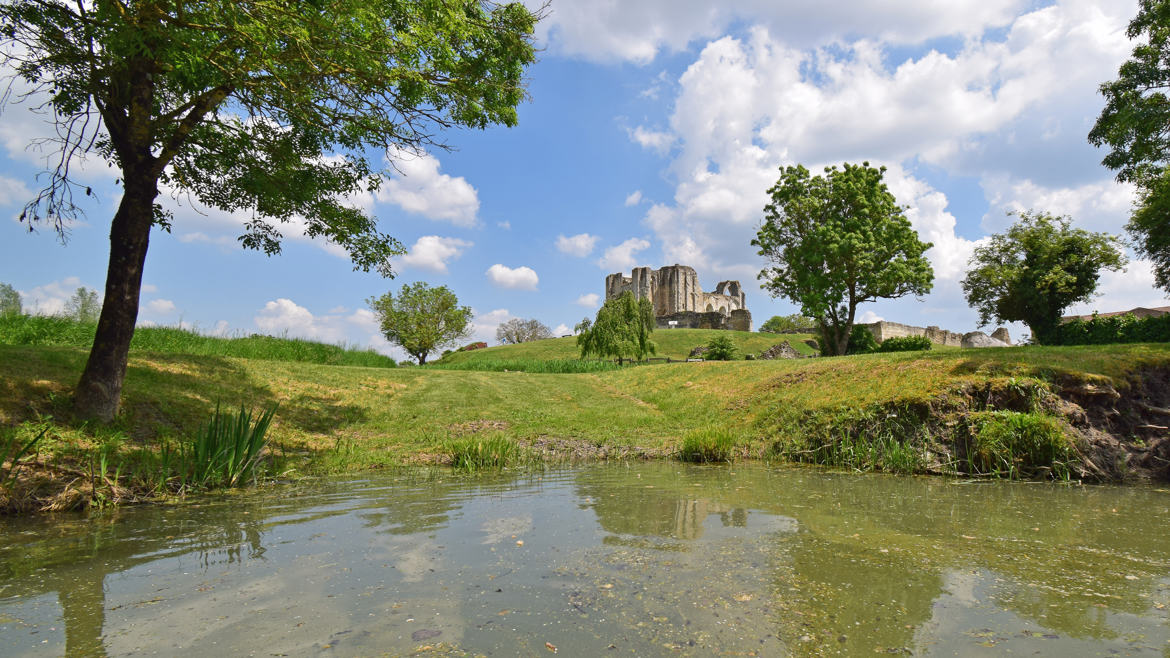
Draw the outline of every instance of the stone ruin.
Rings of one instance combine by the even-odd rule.
[[[971,332],[963,334],[941,329],[936,326],[930,326],[925,328],[885,321],[880,321],[873,323],[859,325],[865,327],[872,333],[879,344],[890,338],[912,336],[926,336],[933,344],[967,348],[977,347],[1008,346],[1012,345],[1008,330],[1002,327],[996,329],[990,337],[982,332]]]
[[[751,314],[746,308],[744,294],[739,281],[723,281],[718,283],[714,292],[703,292],[699,285],[696,271],[692,267],[677,264],[654,270],[648,267],[634,268],[630,276],[614,273],[606,277],[606,300],[612,299],[627,291],[631,291],[636,299],[650,299],[658,328],[691,328],[751,331]]]

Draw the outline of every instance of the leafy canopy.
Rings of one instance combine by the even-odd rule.
[[[20,315],[23,311],[22,307],[21,296],[10,284],[4,283],[0,283],[0,316],[9,315]]]
[[[637,299],[628,291],[619,296],[608,299],[598,312],[596,318],[590,327],[584,329],[577,335],[577,343],[580,348],[582,358],[591,355],[616,358],[620,363],[625,359],[640,360],[657,352],[657,345],[649,338],[655,327],[655,319],[651,302],[645,298]]]
[[[1140,0],[1138,13],[1128,26],[1127,35],[1130,39],[1141,39],[1126,62],[1121,65],[1117,79],[1101,85],[1100,91],[1105,98],[1106,104],[1088,136],[1090,143],[1110,149],[1101,163],[1116,171],[1118,180],[1138,184],[1139,200],[1127,229],[1134,238],[1138,252],[1153,261],[1157,286],[1170,291],[1170,174],[1167,170],[1170,153],[1170,98],[1166,93],[1170,86],[1170,0]]]
[[[993,323],[1019,321],[1028,324],[1034,340],[1043,344],[1059,324],[1062,313],[1071,304],[1090,300],[1096,290],[1101,270],[1117,271],[1124,267],[1127,261],[1116,236],[1071,228],[1069,217],[1049,215],[1043,212],[1026,211],[1018,214],[1019,219],[1004,233],[991,235],[988,243],[976,248],[970,262],[971,267],[961,284],[968,303],[979,312],[980,327]]]
[[[815,330],[817,326],[816,320],[799,314],[793,314],[785,316],[773,316],[763,323],[759,328],[759,332],[774,333],[799,332],[809,332]]]
[[[97,292],[80,286],[66,302],[64,308],[64,315],[69,318],[91,324],[97,322],[102,305]]]
[[[374,219],[346,202],[345,197],[379,187],[383,158],[436,144],[436,130],[451,126],[515,125],[517,104],[524,98],[523,69],[534,60],[532,30],[538,17],[519,4],[496,5],[478,0],[218,0],[210,2],[15,0],[0,5],[4,59],[31,88],[32,102],[49,102],[62,135],[59,163],[41,193],[24,209],[26,222],[46,221],[64,236],[67,222],[78,214],[68,167],[78,153],[93,150],[121,169],[124,187],[158,182],[172,192],[228,212],[252,212],[239,241],[246,247],[274,254],[280,251],[279,223],[296,221],[307,235],[322,237],[348,250],[357,268],[391,274],[388,257],[404,252],[399,242],[378,230]],[[156,203],[154,222],[167,229],[170,220]],[[371,164],[366,149],[377,149]]]
[[[923,254],[933,245],[921,241],[882,180],[885,168],[873,168],[867,162],[860,165],[844,164],[843,168],[827,167],[823,176],[814,176],[802,165],[784,167],[776,184],[768,190],[771,200],[764,208],[764,221],[752,243],[771,264],[758,274],[763,286],[774,297],[782,297],[799,304],[803,315],[821,320],[825,354],[838,355],[845,353],[858,304],[879,299],[926,294],[932,288],[933,270]]]
[[[433,288],[424,282],[403,285],[397,296],[389,292],[380,297],[367,299],[367,303],[378,317],[381,330],[387,340],[400,346],[421,365],[425,364],[427,355],[470,336],[470,324],[473,314],[469,307],[459,306],[456,295],[444,285]]]
[[[702,356],[706,360],[718,360],[723,361],[734,360],[738,350],[731,337],[725,334],[721,334],[712,338],[707,344]]]
[[[503,344],[517,344],[537,340],[552,338],[552,332],[547,326],[535,319],[527,319],[513,318],[499,325],[496,332],[496,338]]]

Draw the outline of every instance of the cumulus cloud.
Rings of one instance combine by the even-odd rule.
[[[584,294],[577,298],[575,303],[586,308],[597,308],[600,303],[600,296],[595,293],[587,293],[589,294]]]
[[[0,176],[0,207],[4,207],[22,205],[33,199],[33,194],[24,182],[4,176]]]
[[[556,240],[556,248],[563,253],[578,257],[587,257],[593,250],[600,237],[584,233],[569,237],[559,234]]]
[[[566,325],[562,323],[557,325],[552,331],[553,336],[557,337],[569,335],[573,333],[572,329]]]
[[[447,263],[451,260],[459,258],[464,250],[471,247],[474,243],[460,239],[432,235],[420,237],[409,250],[407,254],[401,257],[401,262],[404,266],[444,274],[448,273]]]
[[[603,269],[613,271],[623,271],[637,264],[637,253],[650,247],[650,243],[646,239],[636,238],[630,238],[618,245],[606,249],[598,264]]]
[[[1002,232],[1016,220],[1006,213],[1033,210],[1071,217],[1078,226],[1097,231],[1117,232],[1120,227],[1119,219],[1127,217],[1136,199],[1136,190],[1132,184],[1119,184],[1110,179],[1072,187],[1053,187],[1040,185],[1030,179],[1016,180],[1000,175],[985,178],[982,184],[990,206],[989,212],[983,216],[982,227],[989,232]]]
[[[630,139],[644,148],[655,151],[661,154],[665,154],[675,142],[676,138],[672,133],[663,131],[656,131],[645,129],[641,125],[628,131]]]
[[[400,150],[387,155],[398,171],[376,191],[377,201],[392,203],[409,212],[423,216],[429,219],[449,221],[455,225],[468,227],[476,225],[479,206],[477,191],[465,178],[440,173],[440,161],[430,154],[415,154]]]
[[[493,284],[500,288],[524,290],[536,290],[539,278],[534,270],[526,266],[522,266],[515,268],[510,268],[501,264],[494,264],[486,272],[489,279]]]
[[[100,295],[102,291],[96,287],[84,285],[79,277],[69,276],[57,281],[38,286],[26,291],[22,290],[18,291],[22,299],[22,304],[26,312],[43,315],[55,315],[63,312],[68,299],[72,297],[78,288],[85,287],[91,290],[96,290]]]
[[[636,190],[628,195],[625,200],[624,204],[626,207],[630,207],[638,205],[642,201],[643,195],[641,190]]]
[[[159,315],[165,315],[174,313],[177,309],[173,301],[159,298],[151,300],[145,304],[145,310],[152,314]]]
[[[471,341],[495,342],[496,331],[500,324],[514,318],[507,309],[497,309],[482,314],[473,310],[474,315],[471,327],[472,331],[471,336]]]
[[[254,318],[255,325],[264,333],[277,336],[286,336],[311,339],[327,342],[337,342],[345,339],[345,332],[335,316],[317,317],[308,309],[287,298],[279,298],[272,301],[267,302]]]

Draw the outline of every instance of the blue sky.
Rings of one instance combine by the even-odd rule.
[[[1132,48],[1123,31],[1137,9],[1133,1],[907,0],[891,11],[882,0],[819,3],[737,0],[712,5],[698,0],[642,0],[621,4],[601,0],[555,0],[541,28],[542,60],[529,71],[531,100],[521,107],[518,127],[451,131],[444,136],[454,150],[399,158],[399,170],[377,194],[355,200],[412,251],[397,262],[395,280],[356,271],[329,245],[305,240],[288,226],[283,254],[272,258],[237,247],[241,219],[168,198],[176,216],[173,232],[152,234],[139,322],[193,326],[207,332],[285,334],[361,344],[401,356],[380,338],[364,300],[417,280],[450,286],[476,313],[476,337],[494,344],[495,325],[511,317],[534,318],[562,331],[596,310],[607,273],[679,263],[695,266],[705,290],[724,279],[741,279],[756,323],[797,309],[758,290],[755,275],[764,265],[749,244],[779,166],[800,162],[815,171],[826,165],[866,160],[889,167],[886,181],[931,250],[937,280],[930,296],[866,304],[864,315],[964,332],[975,328],[976,315],[965,304],[958,284],[976,241],[1010,224],[1006,211],[1030,208],[1069,215],[1083,228],[1121,233],[1132,203],[1132,189],[1117,184],[1084,138],[1103,105],[1096,87],[1113,76]],[[16,216],[34,191],[46,155],[28,148],[31,137],[49,134],[48,126],[25,106],[9,105],[0,117],[0,229],[0,279],[22,292],[26,307],[50,314],[79,286],[103,289],[109,220],[117,201],[114,172],[98,161],[86,162],[80,175],[98,192],[64,246],[44,227],[31,234]],[[1148,263],[1134,261],[1125,273],[1105,275],[1100,299],[1072,310],[1078,312],[1170,304],[1153,285]]]

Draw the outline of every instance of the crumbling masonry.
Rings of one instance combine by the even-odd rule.
[[[692,267],[676,264],[655,270],[648,267],[634,268],[629,277],[617,272],[606,277],[606,299],[612,299],[629,290],[638,299],[646,298],[652,302],[657,328],[694,328],[751,331],[751,314],[746,308],[744,295],[739,281],[721,281],[713,292],[703,292],[699,285],[696,271]]]

